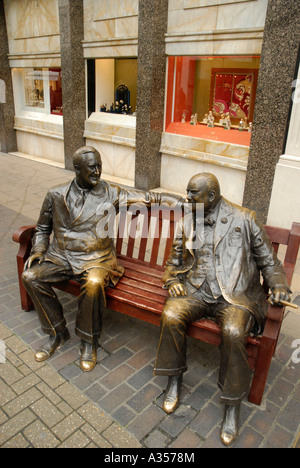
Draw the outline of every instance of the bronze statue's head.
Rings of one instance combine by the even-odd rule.
[[[213,174],[207,173],[201,173],[192,177],[188,184],[187,189],[187,201],[193,205],[200,204],[204,204],[204,212],[206,213],[212,210],[216,206],[219,201],[221,197],[220,185],[217,178]]]
[[[86,146],[81,148],[76,151],[73,157],[73,163],[76,175],[76,180],[79,186],[84,189],[91,189],[99,183],[102,171],[102,162],[100,153],[93,147]]]

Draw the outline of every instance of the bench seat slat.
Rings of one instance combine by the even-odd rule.
[[[161,287],[156,286],[148,283],[147,279],[142,279],[139,281],[132,279],[125,274],[122,278],[121,280],[121,284],[123,284],[134,287],[143,291],[147,291],[155,294],[160,296],[164,298],[164,300],[166,299],[168,294],[166,290]]]
[[[156,267],[151,266],[150,263],[139,261],[141,260],[126,257],[124,256],[118,256],[118,259],[122,265],[126,268],[133,268],[134,270],[148,274],[157,278],[161,278],[163,274],[164,270],[164,268],[159,266],[154,266]]]
[[[132,295],[132,298],[136,296],[154,301],[158,303],[163,304],[165,303],[165,297],[164,297],[160,295],[155,292],[147,291],[144,289],[142,289],[136,285],[131,285],[125,284],[127,283],[123,281],[117,285],[114,289],[116,291],[122,291],[127,292]]]

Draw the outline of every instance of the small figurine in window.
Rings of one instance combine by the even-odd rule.
[[[214,127],[214,123],[215,119],[213,115],[212,111],[209,111],[208,119],[207,124],[208,127],[212,128]]]
[[[240,132],[244,131],[245,127],[246,129],[245,120],[243,119],[241,119],[239,123],[239,131],[242,131]]]
[[[190,125],[197,125],[198,121],[198,114],[195,114],[191,116]]]
[[[186,123],[186,115],[184,112],[182,115],[181,123]]]
[[[225,115],[223,114],[221,114],[221,117],[219,121],[219,124],[223,126],[226,124],[225,117]]]
[[[226,130],[230,130],[231,128],[231,122],[230,115],[228,112],[226,115],[224,129]]]
[[[251,121],[249,124],[248,132],[251,133],[253,128],[253,124]]]

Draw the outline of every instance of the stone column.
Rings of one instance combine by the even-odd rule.
[[[83,0],[58,0],[61,44],[62,82],[64,125],[64,137],[65,159],[65,165],[67,169],[73,169],[72,156],[77,149],[85,144],[83,136],[86,117],[85,67],[85,63],[83,53],[82,43],[84,34]]]
[[[139,0],[139,22],[138,45],[138,72],[137,95],[137,118],[136,141],[135,184],[138,189],[149,190],[160,186],[161,160],[160,148],[163,129],[164,113],[165,82],[166,66],[165,41],[165,33],[167,32],[168,10],[168,0]]]
[[[293,104],[289,126],[287,142],[284,154],[280,158],[276,168],[272,194],[268,216],[266,224],[290,229],[293,222],[300,222],[299,202],[300,198],[300,137],[299,127],[300,117],[300,64],[299,66],[298,77],[295,81],[295,90],[293,94]]]
[[[254,118],[254,128],[251,141],[250,152],[243,202],[244,206],[255,210],[262,222],[266,222],[271,196],[276,165],[284,151],[290,111],[292,92],[292,84],[295,78],[297,58],[299,43],[300,19],[298,2],[282,0],[269,0],[264,35]]]
[[[14,129],[14,104],[12,82],[12,77],[8,57],[9,50],[8,49],[8,42],[6,24],[3,0],[0,0],[0,131],[1,151],[6,153],[14,151],[17,151],[16,133]]]

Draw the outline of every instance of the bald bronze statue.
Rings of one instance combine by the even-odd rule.
[[[153,203],[170,206],[177,203],[178,198],[167,195],[122,188],[101,180],[102,164],[100,153],[94,147],[82,147],[75,154],[73,160],[76,177],[71,182],[50,190],[45,198],[34,235],[31,254],[25,266],[22,278],[24,285],[32,299],[44,333],[49,335],[49,340],[35,355],[36,361],[44,361],[53,355],[70,337],[62,307],[51,285],[74,278],[81,283],[81,293],[78,300],[78,310],[75,333],[81,338],[81,350],[80,367],[85,372],[91,371],[97,363],[97,349],[102,327],[102,314],[106,303],[105,296],[105,288],[109,286],[114,287],[123,275],[124,269],[117,259],[113,233],[107,227],[110,221],[108,214],[114,218],[121,208],[135,204],[149,206]],[[53,233],[53,240],[49,239]]]
[[[266,311],[265,294],[260,281],[260,272],[266,280],[272,291],[271,301],[276,304],[280,304],[280,300],[289,300],[291,294],[281,262],[278,259],[263,227],[257,220],[255,212],[233,204],[222,197],[218,180],[211,174],[201,173],[192,178],[187,186],[187,201],[192,208],[180,226],[164,273],[163,282],[169,293],[161,319],[161,333],[154,371],[155,375],[164,375],[169,377],[164,400],[164,410],[168,413],[174,412],[179,404],[180,391],[183,373],[187,370],[186,353],[186,330],[190,323],[205,317],[211,317],[219,324],[221,332],[219,384],[222,393],[221,401],[225,406],[224,418],[221,431],[221,440],[226,445],[232,444],[238,437],[240,404],[249,393],[252,375],[248,365],[246,346],[246,340],[250,333],[258,333],[263,329]],[[197,225],[195,221],[197,204],[204,208],[204,213],[202,238],[194,243],[195,230],[188,227]]]

